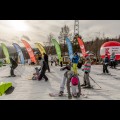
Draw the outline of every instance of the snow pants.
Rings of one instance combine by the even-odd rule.
[[[84,84],[86,85],[90,85],[89,74],[88,72],[84,72]]]
[[[75,74],[78,74],[77,69],[77,63],[73,63],[73,70]]]
[[[109,64],[103,64],[103,73],[109,73],[108,68],[107,69],[108,65]]]

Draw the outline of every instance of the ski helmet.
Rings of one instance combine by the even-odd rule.
[[[78,85],[79,80],[78,79],[78,78],[74,76],[74,77],[71,78],[71,82],[73,86],[74,84],[74,86]]]

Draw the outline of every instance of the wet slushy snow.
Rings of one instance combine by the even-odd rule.
[[[59,89],[60,83],[63,77],[63,75],[65,71],[60,71],[61,66],[50,66],[51,72],[52,73],[48,73],[47,71],[46,75],[48,76],[49,80],[48,82],[45,82],[45,80],[39,81],[27,80],[33,76],[31,75],[35,72],[34,68],[37,66],[32,66],[26,65],[24,66],[20,66],[15,70],[15,74],[17,75],[21,75],[21,78],[20,76],[12,78],[7,78],[2,76],[9,76],[10,68],[9,66],[0,67],[0,82],[12,82],[12,83],[15,88],[15,89],[12,94],[0,96],[0,100],[68,100],[68,98],[66,97],[51,97],[50,98],[49,93],[55,93],[59,92]],[[73,98],[72,100],[120,100],[120,70],[116,70],[112,69],[109,68],[111,74],[116,76],[102,75],[98,75],[96,74],[102,73],[102,66],[100,65],[93,65],[91,71],[90,76],[102,87],[101,90],[96,90],[100,88],[91,80],[91,84],[93,85],[95,89],[93,90],[86,89],[82,89],[82,94],[84,94],[88,97],[86,98],[82,96],[78,99]],[[80,70],[79,70],[81,85],[83,82],[83,75],[84,73]],[[65,93],[67,93],[66,91],[65,89]],[[118,67],[119,69],[120,69],[120,67]]]

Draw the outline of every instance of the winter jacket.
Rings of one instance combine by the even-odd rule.
[[[109,64],[109,58],[107,57],[105,57],[103,61],[103,64]]]
[[[67,70],[64,74],[65,77],[69,79],[74,75],[74,72],[72,71]]]
[[[91,67],[91,62],[90,61],[86,61],[83,68],[83,71],[86,72],[90,73]]]
[[[110,57],[110,61],[115,61],[116,57],[115,55],[111,55]]]
[[[10,61],[12,65],[11,67],[14,69],[18,66],[17,62],[15,61],[11,58],[10,57]]]
[[[72,62],[73,63],[78,64],[79,58],[79,56],[77,55],[73,57]]]
[[[40,62],[41,70],[46,70],[47,68],[47,63],[42,59]]]
[[[48,62],[48,55],[46,53],[44,56],[44,61],[47,62]]]

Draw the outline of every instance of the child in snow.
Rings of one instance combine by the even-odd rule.
[[[32,80],[38,80],[38,77],[40,73],[41,67],[39,70],[38,67],[35,68],[36,72],[36,73],[33,74]]]
[[[78,52],[76,52],[73,57],[72,62],[73,64],[73,68],[74,74],[78,74],[77,70],[78,60],[79,62],[79,57],[77,53]]]
[[[86,57],[84,66],[82,70],[84,71],[84,79],[83,77],[84,81],[84,83],[80,86],[84,86],[86,88],[91,88],[89,77],[90,72],[91,68],[91,64],[89,56],[87,57]]]
[[[107,68],[109,64],[109,59],[107,55],[105,55],[105,58],[103,60],[103,71],[104,75],[105,73],[109,74],[108,68]]]
[[[61,83],[60,88],[59,96],[62,96],[64,92],[65,87],[64,89],[64,87],[66,82],[67,82],[67,86],[68,98],[71,99],[73,94],[73,97],[80,97],[81,91],[80,83],[79,79],[77,75],[75,75],[73,71],[68,70],[64,73],[64,77]],[[71,96],[70,87],[70,82],[72,86],[72,94]],[[77,93],[76,88],[78,88],[78,92]]]

